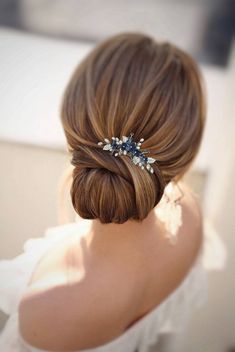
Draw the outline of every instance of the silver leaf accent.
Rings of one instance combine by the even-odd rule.
[[[139,163],[140,159],[139,157],[134,156],[132,160],[133,160],[134,164],[135,164]]]
[[[111,150],[112,148],[111,144],[108,144],[104,146],[103,149],[104,150]]]
[[[155,162],[156,160],[153,158],[149,157],[147,161],[149,164],[150,162],[150,164]]]

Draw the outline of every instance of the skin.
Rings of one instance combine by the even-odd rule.
[[[158,220],[154,208],[142,223],[128,221],[123,224],[102,224],[97,220],[92,220],[88,231],[81,234],[75,234],[62,243],[54,246],[38,264],[32,276],[27,289],[21,299],[19,307],[19,327],[21,335],[27,343],[41,349],[53,351],[77,351],[81,349],[93,348],[111,341],[116,338],[156,307],[172,292],[180,285],[194,263],[202,243],[202,218],[200,206],[197,200],[186,185],[180,184],[185,196],[181,200],[183,225],[179,228],[177,244],[172,245],[166,237],[164,225]]]

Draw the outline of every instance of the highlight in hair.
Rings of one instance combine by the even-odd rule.
[[[171,180],[178,180],[187,171],[198,152],[202,138],[205,120],[205,107],[201,76],[198,66],[191,56],[172,44],[166,42],[160,43],[142,33],[121,33],[105,40],[95,47],[76,68],[66,87],[62,101],[61,112],[61,119],[71,155],[71,163],[74,167],[72,184],[70,192],[74,209],[83,219],[98,219],[103,223],[123,223],[128,220],[142,221],[160,201],[166,186]],[[106,138],[128,136],[131,130],[134,134],[134,141],[145,138],[141,148],[150,150],[148,156],[158,160],[151,166],[155,169],[153,174],[134,165],[128,156],[114,157],[96,143]]]

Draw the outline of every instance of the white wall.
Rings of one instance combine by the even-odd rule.
[[[220,69],[213,67],[202,67],[206,82],[208,95],[208,109],[207,124],[201,152],[198,156],[200,160],[200,165],[207,168],[209,172],[207,186],[207,196],[205,200],[205,210],[214,222],[221,214],[221,203],[224,197],[226,188],[229,183],[231,171],[235,164],[235,98],[234,94],[235,90],[235,40],[230,58],[229,64],[227,69]],[[231,198],[231,205],[235,206],[234,202]],[[231,183],[230,187],[234,186]]]
[[[13,30],[6,29],[0,27],[0,95],[1,99],[0,110],[0,139],[4,140],[29,144],[65,150],[65,138],[60,124],[59,115],[59,107],[62,94],[72,72],[75,67],[85,55],[92,49],[90,44],[79,43],[73,44],[63,41],[58,41],[39,37]]]

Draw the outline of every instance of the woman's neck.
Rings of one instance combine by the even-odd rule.
[[[98,219],[92,220],[87,243],[90,248],[95,250],[99,248],[109,247],[122,248],[127,247],[131,244],[131,247],[138,246],[144,246],[148,239],[153,238],[153,230],[155,238],[159,227],[156,214],[154,208],[144,220],[140,222],[129,220],[122,224],[111,223],[107,224],[102,224]]]

